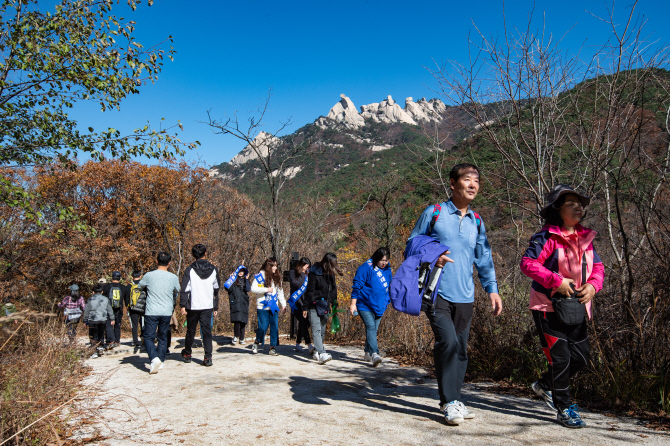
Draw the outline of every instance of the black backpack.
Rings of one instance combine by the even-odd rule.
[[[119,285],[117,284],[112,284],[111,288],[110,289],[108,297],[111,303],[112,308],[116,310],[117,309],[121,308],[121,289]]]

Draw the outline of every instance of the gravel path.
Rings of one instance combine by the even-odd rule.
[[[94,426],[105,438],[100,445],[150,444],[223,445],[272,444],[280,445],[323,444],[401,445],[406,444],[447,445],[535,444],[569,445],[670,444],[670,435],[653,431],[628,419],[613,418],[588,412],[582,414],[588,425],[586,429],[570,430],[555,423],[555,414],[540,401],[484,392],[481,385],[465,385],[462,400],[477,417],[457,427],[447,425],[438,410],[436,380],[425,378],[426,372],[419,368],[399,367],[391,358],[375,369],[363,362],[361,348],[327,346],[334,358],[330,363],[320,366],[288,345],[278,346],[279,356],[275,357],[262,353],[253,356],[249,346],[231,346],[229,338],[218,337],[215,346],[212,367],[202,367],[203,349],[195,349],[193,363],[182,363],[179,353],[184,339],[178,339],[162,370],[157,375],[149,375],[147,354],[134,354],[129,347],[118,348],[114,354],[87,361],[94,371],[86,383],[103,382],[99,401],[110,401],[101,412],[107,423]],[[87,437],[94,428],[90,426],[80,434]]]

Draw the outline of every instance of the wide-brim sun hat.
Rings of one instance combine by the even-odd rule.
[[[588,206],[591,198],[576,191],[569,185],[564,184],[560,184],[551,189],[551,190],[546,197],[546,204],[544,208],[540,211],[540,216],[546,219],[551,208],[554,204],[562,195],[571,194],[578,196],[580,201],[584,207]]]

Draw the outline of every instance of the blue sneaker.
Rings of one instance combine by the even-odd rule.
[[[552,392],[544,389],[540,386],[539,382],[534,382],[532,385],[532,389],[538,396],[542,398],[547,405],[553,410],[551,411],[557,411],[553,403],[553,397]]]
[[[582,420],[579,414],[578,408],[579,407],[575,404],[562,411],[557,412],[557,420],[561,423],[566,427],[571,428],[581,428],[586,427],[586,423]]]

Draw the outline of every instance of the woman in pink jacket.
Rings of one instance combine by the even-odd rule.
[[[552,299],[575,295],[590,319],[592,315],[592,298],[602,289],[604,278],[604,267],[592,244],[597,233],[579,224],[584,215],[584,209],[590,202],[590,198],[576,192],[569,185],[558,185],[551,190],[547,198],[547,206],[539,213],[545,221],[544,227],[532,237],[520,265],[522,272],[533,280],[530,295],[530,307],[538,332],[542,348],[548,360],[548,369],[539,380],[532,385],[533,389],[552,409],[557,411],[557,420],[567,427],[578,428],[587,426],[580,417],[577,405],[572,403],[570,393],[570,379],[587,364],[590,358],[586,316],[580,322],[568,325],[555,313]]]

